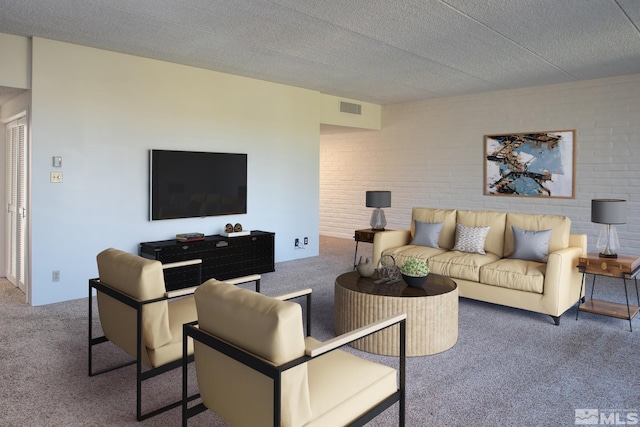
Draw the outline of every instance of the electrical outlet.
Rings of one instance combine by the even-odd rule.
[[[296,238],[294,244],[295,247],[299,247],[300,244],[299,239],[300,238]]]
[[[50,182],[53,183],[62,183],[63,181],[63,176],[62,172],[50,172]]]
[[[308,237],[304,237],[304,245],[308,245]]]
[[[52,271],[52,282],[59,282],[60,280],[60,271]]]

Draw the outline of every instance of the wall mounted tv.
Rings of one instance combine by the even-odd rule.
[[[150,150],[150,220],[157,220],[239,214],[245,214],[247,210],[247,154],[160,150]]]

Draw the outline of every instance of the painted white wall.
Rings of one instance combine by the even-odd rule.
[[[392,207],[385,210],[389,228],[409,228],[412,208],[417,206],[545,213],[565,215],[571,218],[573,232],[588,233],[589,250],[594,250],[601,225],[590,223],[590,204],[592,198],[622,198],[628,200],[628,222],[617,227],[621,247],[619,253],[640,254],[640,74],[620,77],[421,101],[382,107],[383,127],[381,131],[335,132],[321,135],[320,152],[320,232],[324,235],[352,238],[354,230],[368,227],[371,210],[365,207],[365,190],[392,190]],[[557,130],[576,129],[576,199],[483,196],[484,134]]]
[[[109,246],[137,253],[140,242],[170,239],[177,233],[197,231],[212,235],[223,231],[225,223],[241,222],[244,228],[276,232],[276,262],[318,255],[319,187],[319,93],[308,90],[38,38],[33,38],[31,215],[32,233],[32,304],[37,305],[87,296],[87,279],[97,276],[95,255]],[[148,217],[148,150],[153,148],[248,153],[248,214],[240,215],[149,222]],[[53,156],[63,156],[63,184],[49,183]],[[294,238],[311,238],[305,250],[294,249]],[[52,283],[53,270],[60,270],[61,282]]]
[[[26,89],[29,88],[29,53],[30,39],[25,37],[18,36],[0,33],[0,86]]]

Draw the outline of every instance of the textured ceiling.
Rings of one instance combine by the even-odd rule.
[[[640,73],[640,0],[270,0],[0,0],[0,32],[25,36],[36,36],[198,67],[316,90],[329,94],[382,104],[396,103],[431,98]]]

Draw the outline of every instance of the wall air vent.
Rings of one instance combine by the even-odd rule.
[[[362,106],[359,104],[352,103],[340,101],[340,112],[346,113],[353,114],[361,115],[361,112]]]

